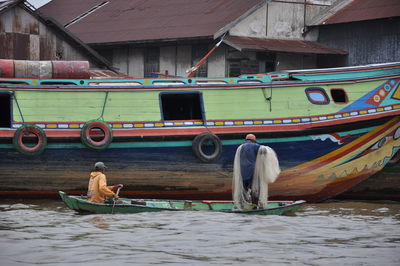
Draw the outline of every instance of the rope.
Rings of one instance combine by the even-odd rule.
[[[98,119],[99,120],[104,120],[103,116],[104,114],[106,104],[108,97],[109,91],[106,91],[106,93],[104,101],[102,110],[101,115]]]
[[[272,112],[272,91],[273,93],[272,86],[272,81],[269,86],[270,86],[270,89],[271,93],[269,97],[266,96],[265,88],[262,88],[262,90],[265,100],[269,102],[270,108],[270,112]]]

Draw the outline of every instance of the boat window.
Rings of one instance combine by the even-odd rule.
[[[238,80],[237,83],[242,84],[249,84],[262,83],[262,81],[258,80]]]
[[[196,80],[196,82],[195,80],[196,84],[211,84],[209,85],[218,84],[227,84],[227,82],[222,80]]]
[[[0,93],[0,128],[11,128],[11,108],[12,104],[11,99],[11,95],[8,93]]]
[[[176,80],[170,80],[172,81],[166,80],[162,80],[160,81],[153,81],[152,83],[155,85],[173,85],[186,84],[182,81]]]
[[[139,82],[136,82],[132,81],[134,82],[89,82],[89,86],[134,86],[143,85]]]
[[[202,104],[202,94],[199,92],[188,92],[178,93],[170,92],[160,93],[160,101],[162,116],[162,120],[192,120],[203,119]]]
[[[329,104],[330,101],[327,94],[323,88],[315,87],[309,87],[311,88],[306,88],[305,92],[309,101],[314,104],[324,105]]]
[[[73,82],[59,81],[43,81],[39,84],[44,85],[77,85],[77,84]]]
[[[19,84],[28,85],[28,83],[26,82],[18,81],[2,80],[1,82],[0,80],[0,84],[13,85]]]
[[[338,104],[344,104],[348,102],[348,98],[346,92],[341,88],[334,88],[329,92],[331,92],[331,96],[333,101]]]

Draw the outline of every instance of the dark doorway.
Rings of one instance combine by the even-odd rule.
[[[11,95],[7,93],[0,93],[0,128],[10,128],[11,126]]]
[[[202,104],[201,93],[161,93],[160,96],[161,103],[162,115],[163,120],[192,120],[203,119],[202,110]]]

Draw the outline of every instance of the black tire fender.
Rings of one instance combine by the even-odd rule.
[[[195,137],[192,143],[192,149],[194,154],[197,158],[203,162],[208,163],[214,162],[214,161],[218,160],[222,153],[222,143],[218,136],[210,132],[203,132]],[[203,149],[203,145],[206,141],[210,141],[211,140],[213,142],[215,149],[213,153],[209,155],[205,153]]]
[[[27,124],[22,126],[18,128],[14,134],[13,139],[13,144],[16,149],[21,153],[25,155],[33,156],[41,154],[47,146],[47,138],[45,133],[43,129],[36,125],[31,124]],[[34,135],[37,139],[37,143],[33,146],[32,147],[27,145],[23,142],[23,138],[24,136],[28,136],[30,135]]]

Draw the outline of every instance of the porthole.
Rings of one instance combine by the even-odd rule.
[[[323,88],[315,87],[309,87],[311,88],[306,88],[305,92],[309,101],[314,104],[323,105],[329,104],[330,101],[327,94]]]
[[[345,89],[339,88],[332,88],[330,91],[332,99],[335,103],[340,104],[344,104],[348,103],[348,99],[347,94],[344,90]]]

